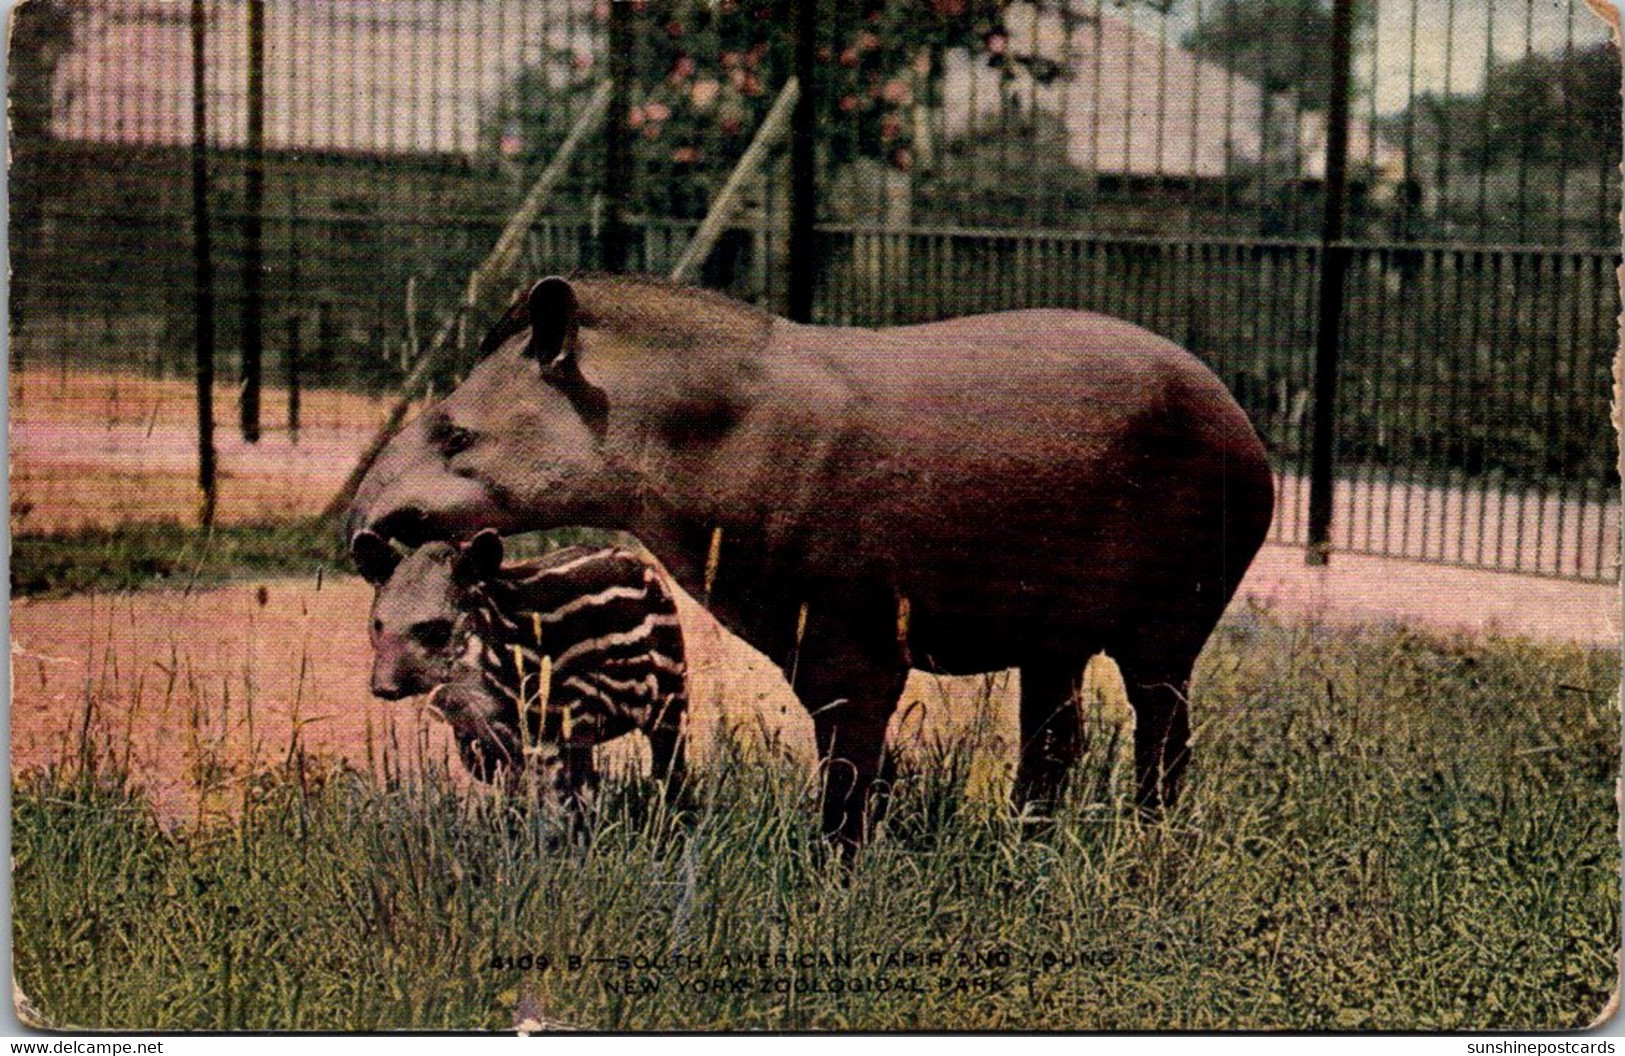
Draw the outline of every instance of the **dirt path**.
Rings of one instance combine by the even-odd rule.
[[[1302,548],[1270,545],[1261,550],[1242,585],[1240,596],[1293,616],[1307,616],[1345,623],[1391,620],[1443,631],[1492,634],[1617,646],[1622,640],[1621,592],[1618,584],[1596,584],[1492,572],[1394,559],[1334,553],[1328,566],[1313,568],[1306,565]]]
[[[123,375],[30,371],[11,377],[11,520],[13,531],[46,532],[140,521],[174,520],[194,524],[200,499],[196,483],[197,443],[192,390],[188,382]],[[236,392],[222,385],[215,391],[219,503],[218,520],[229,523],[314,515],[332,498],[386,414],[389,400],[328,389],[302,393],[301,429],[296,437],[286,429],[286,391],[269,387],[265,393],[262,439],[253,445],[243,441],[235,423]]]

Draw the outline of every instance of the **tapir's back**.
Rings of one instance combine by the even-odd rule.
[[[823,546],[807,554],[812,569],[880,569],[925,609],[981,621],[983,633],[1003,619],[1016,638],[1071,625],[1086,609],[1109,609],[1131,622],[1148,596],[1164,611],[1201,589],[1201,607],[1223,606],[1268,530],[1274,489],[1264,449],[1244,414],[1209,368],[1178,346],[1124,321],[1082,312],[1037,309],[882,330],[795,328],[789,336],[803,359],[824,362],[846,390],[816,410],[820,419],[838,422],[839,440],[802,446],[813,456],[800,471],[820,476],[796,489],[796,518],[821,530],[801,534]]]

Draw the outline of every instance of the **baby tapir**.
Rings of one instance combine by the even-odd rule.
[[[484,530],[465,545],[429,542],[403,558],[377,535],[356,546],[358,569],[377,587],[370,630],[375,656],[370,689],[386,701],[429,692],[452,727],[465,765],[481,780],[515,779],[523,770],[525,748],[566,803],[575,802],[594,779],[592,748],[635,729],[649,737],[654,777],[675,788],[681,769],[680,726],[687,702],[685,651],[675,603],[658,570],[634,553],[622,548],[567,547],[534,560],[505,564],[499,534]],[[542,684],[544,656],[551,666],[546,686]]]

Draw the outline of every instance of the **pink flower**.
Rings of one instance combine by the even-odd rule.
[[[902,80],[894,79],[885,84],[882,91],[882,97],[886,102],[896,105],[905,105],[912,101],[912,94],[910,86]]]
[[[670,108],[665,104],[657,102],[650,102],[644,108],[645,114],[648,120],[656,123],[663,122],[671,116]]]
[[[959,17],[967,11],[967,0],[933,0],[932,7],[939,16],[949,18]]]
[[[918,53],[913,61],[912,66],[915,72],[922,76],[929,75],[932,62],[930,52],[923,50]]]
[[[890,141],[902,133],[902,121],[895,115],[889,114],[882,119],[880,131],[882,141]]]
[[[827,62],[831,60],[833,56],[832,50],[826,46],[820,46],[817,50],[816,54],[819,61]]]
[[[657,139],[660,135],[662,126],[658,124],[649,124],[644,129],[644,137],[651,140]]]
[[[1003,55],[1006,51],[1008,40],[1004,33],[993,32],[987,35],[985,42],[988,50],[992,55]]]
[[[697,64],[693,58],[685,54],[678,57],[674,63],[668,79],[674,84],[678,84],[693,76],[697,68]]]
[[[634,106],[629,109],[627,116],[627,126],[634,129],[641,128],[645,121],[645,115],[643,107],[639,106]]]
[[[847,67],[857,67],[859,59],[856,48],[849,47],[841,51],[839,58],[840,64]]]
[[[841,97],[838,102],[838,108],[843,112],[852,112],[857,108],[859,100],[856,95],[848,94]]]
[[[594,57],[590,52],[584,51],[577,51],[572,54],[571,62],[572,68],[578,71],[584,71],[590,69],[594,61]]]
[[[913,160],[911,151],[905,147],[898,147],[891,155],[892,164],[901,171],[908,172],[912,170]]]
[[[610,4],[609,0],[598,0],[594,4],[592,10],[593,16],[596,20],[601,21],[607,20],[610,12]]]
[[[666,32],[669,38],[675,39],[683,35],[683,27],[681,23],[677,21],[672,21],[666,25]]]
[[[858,34],[856,43],[859,51],[868,51],[877,49],[881,43],[880,36],[870,31],[866,30]]]
[[[713,79],[708,78],[695,81],[690,90],[691,99],[696,107],[702,109],[708,108],[715,100],[721,88],[719,82]]]
[[[732,70],[740,66],[741,60],[740,54],[736,52],[723,52],[720,57],[721,66],[726,70]]]
[[[692,164],[698,162],[702,156],[698,148],[691,146],[682,146],[673,151],[671,157],[674,162],[680,164]]]
[[[720,128],[723,133],[727,135],[737,135],[741,129],[741,120],[737,117],[730,116],[722,119],[720,123]]]
[[[757,67],[766,57],[768,50],[768,45],[765,43],[758,43],[750,48],[745,55],[747,65],[752,68]]]

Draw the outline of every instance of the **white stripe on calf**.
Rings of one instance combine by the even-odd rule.
[[[614,586],[596,594],[579,596],[550,612],[538,613],[538,618],[545,623],[557,623],[572,614],[590,606],[604,604],[619,599],[640,599],[646,597],[647,592],[645,587],[636,587]]]
[[[626,657],[607,657],[599,665],[606,668],[624,668],[644,665],[646,664],[666,673],[686,677],[686,663],[673,659],[660,651],[650,650],[644,653]]]
[[[652,672],[640,678],[625,680],[613,678],[601,671],[594,671],[576,678],[588,678],[612,693],[624,695],[651,696],[659,695],[658,678]]]
[[[570,560],[562,564],[538,569],[523,578],[515,578],[507,580],[514,584],[533,584],[547,578],[565,575],[587,564],[606,560],[606,555],[600,551],[594,551],[585,555]]]
[[[555,660],[555,670],[562,669],[573,660],[593,652],[606,650],[617,646],[630,644],[646,638],[658,627],[678,627],[678,618],[673,614],[651,614],[629,631],[606,635],[582,641],[563,651]]]
[[[605,712],[613,713],[619,710],[617,701],[602,690],[580,677],[571,677],[561,682],[561,689],[573,688],[581,695],[595,698],[602,706]]]

